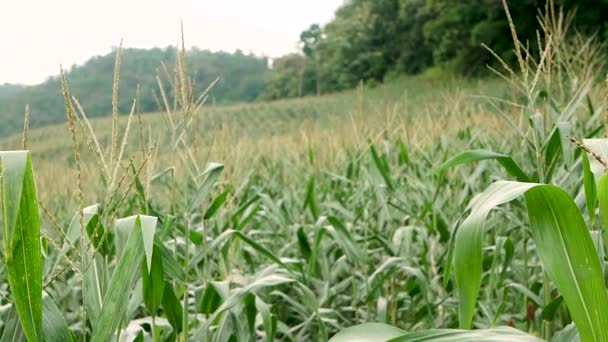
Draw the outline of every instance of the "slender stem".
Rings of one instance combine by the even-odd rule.
[[[185,248],[185,253],[184,257],[185,261],[185,285],[183,309],[183,331],[185,341],[188,341],[188,325],[189,321],[188,312],[188,302],[189,282],[188,271],[190,267],[190,251],[189,253],[190,245],[190,223],[189,216],[186,212],[186,225]]]

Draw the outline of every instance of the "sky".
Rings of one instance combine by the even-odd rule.
[[[180,20],[183,20],[186,45],[212,50],[233,52],[237,49],[271,57],[277,57],[296,50],[299,34],[313,23],[327,23],[344,0],[125,0],[0,0],[0,84],[9,83],[34,84],[42,82],[49,76],[58,74],[60,64],[67,68],[74,64],[81,64],[91,57],[108,53],[123,40],[123,46],[140,48],[163,47],[176,44],[180,31]]]

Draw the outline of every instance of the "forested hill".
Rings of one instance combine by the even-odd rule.
[[[257,98],[263,90],[269,70],[267,59],[239,52],[231,53],[206,51],[194,48],[187,52],[188,72],[195,83],[196,93],[200,93],[219,76],[220,80],[212,89],[210,95],[220,103],[250,101]],[[22,128],[25,105],[29,104],[32,112],[31,126],[35,127],[64,121],[65,113],[59,77],[55,75],[42,84],[31,86],[24,86],[8,84],[0,85],[0,135],[17,132]],[[174,69],[176,52],[174,48],[138,49],[123,49],[120,78],[120,111],[124,113],[129,111],[139,84],[140,88],[140,102],[142,111],[147,112],[158,110],[154,92],[158,93],[158,86],[155,78],[164,63],[169,71]],[[77,97],[84,108],[87,115],[91,117],[107,115],[111,112],[112,82],[116,52],[112,51],[105,55],[92,58],[82,65],[70,68],[67,72],[71,92]],[[165,88],[170,91],[168,83]]]
[[[267,59],[237,52],[233,54],[192,49],[188,53],[188,71],[196,83],[195,93],[199,93],[217,77],[222,78],[210,94],[220,103],[259,99],[266,100],[329,93],[355,87],[361,81],[369,83],[383,82],[395,75],[429,72],[440,75],[477,75],[486,72],[486,65],[496,63],[498,56],[508,64],[515,66],[511,29],[501,0],[345,0],[331,21],[323,26],[313,24],[300,35],[300,51],[273,60],[271,69]],[[571,26],[567,32],[574,32],[584,38],[593,37],[594,41],[587,46],[597,46],[605,52],[608,39],[608,22],[604,19],[608,10],[608,0],[548,0],[557,9],[544,16],[547,0],[508,0],[510,13],[516,27],[519,40],[528,44],[530,53],[538,54],[539,18],[543,17],[547,25]],[[0,135],[21,130],[25,103],[30,104],[32,111],[31,126],[39,126],[64,120],[64,110],[58,77],[53,77],[41,85],[30,87],[11,85],[0,86]],[[127,113],[139,83],[141,90],[141,105],[144,112],[158,110],[153,91],[159,89],[154,78],[162,61],[172,70],[176,53],[173,48],[157,49],[128,49],[124,51],[121,73],[120,110]],[[84,65],[71,68],[68,74],[72,92],[79,98],[89,116],[108,115],[111,111],[111,92],[115,52],[89,60]],[[560,17],[559,8],[563,8],[565,13],[577,13],[573,16]],[[598,70],[597,75],[605,75],[604,70]],[[495,52],[493,56],[482,44]]]
[[[488,47],[509,64],[516,65],[511,31],[502,0],[346,0],[336,12],[333,20],[322,27],[315,24],[301,34],[301,53],[288,55],[274,61],[274,70],[263,97],[269,99],[300,96],[352,88],[360,81],[381,82],[396,74],[414,74],[430,70],[432,74],[474,76],[487,73],[486,65],[496,63],[496,59],[482,44]],[[546,22],[550,25],[570,26],[569,33],[580,33],[585,38],[595,37],[596,43],[606,42],[608,38],[608,22],[605,17],[608,12],[608,0],[506,0],[520,41],[528,44],[532,53],[538,55],[537,32],[542,30],[539,19],[549,13]],[[564,9],[565,17],[560,17],[559,8]],[[555,11],[545,11],[547,5]]]

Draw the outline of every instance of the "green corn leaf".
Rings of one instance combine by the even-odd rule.
[[[314,219],[316,220],[319,218],[320,212],[315,193],[315,177],[311,176],[307,184],[306,197],[304,204],[304,209],[308,207]]]
[[[336,217],[331,216],[327,218],[331,226],[326,226],[325,230],[329,232],[337,243],[338,243],[343,250],[346,255],[350,258],[353,263],[359,263],[364,260],[365,256],[362,250],[358,245],[354,239],[350,231],[342,221]]]
[[[506,171],[517,180],[523,182],[529,181],[529,177],[525,173],[514,161],[511,156],[490,151],[484,150],[471,150],[460,153],[438,167],[437,172],[441,172],[451,168],[465,164],[481,161],[482,160],[493,159],[497,160]]]
[[[576,205],[567,193],[553,186],[528,183],[497,181],[472,201],[470,214],[457,231],[455,246],[455,271],[460,300],[459,315],[461,328],[469,328],[472,322],[481,279],[482,245],[485,220],[491,209],[499,205],[510,201],[525,193],[532,235],[545,270],[559,290],[584,341],[608,341],[608,332],[603,327],[608,326],[608,298],[605,291],[602,271],[597,252],[588,230]]]
[[[399,151],[399,162],[402,164],[409,164],[409,155],[407,147],[405,145],[401,139],[400,137],[397,142],[397,144]]]
[[[113,234],[109,232],[106,233],[103,225],[100,221],[99,215],[95,214],[88,219],[86,225],[86,231],[89,239],[93,244],[96,250],[98,250],[101,255],[105,256],[109,255],[111,251],[111,247],[113,243]]]
[[[269,305],[264,302],[256,295],[256,301],[255,303],[257,310],[261,315],[264,328],[265,336],[265,341],[270,342],[274,341],[275,336],[277,328],[277,320],[276,315],[271,312]]]
[[[586,199],[586,204],[590,221],[593,227],[595,220],[595,212],[597,204],[597,194],[596,187],[595,178],[590,166],[589,160],[586,154],[582,154],[583,176],[583,181]]]
[[[392,326],[380,323],[367,323],[345,329],[337,334],[328,341],[331,342],[377,342],[381,341],[396,342],[493,342],[501,341],[506,342],[540,342],[544,340],[509,327],[499,327],[491,329],[479,330],[472,331],[468,330],[460,330],[440,329],[407,333],[402,330]]]
[[[223,301],[229,294],[229,283],[227,280],[222,282],[210,282],[203,293],[200,304],[200,312],[206,314],[211,314],[216,311]]]
[[[251,336],[255,336],[256,333],[255,328],[255,320],[257,313],[257,309],[255,304],[257,296],[256,297],[253,293],[249,293],[243,300],[244,304],[244,309],[245,315],[247,319],[247,331],[249,331]]]
[[[40,221],[36,191],[31,159],[28,151],[13,151],[11,152],[0,152],[0,161],[2,180],[1,187],[3,222],[4,255],[6,266],[6,272],[16,310],[24,333],[28,341],[43,341],[42,320],[42,259],[40,239]]]
[[[568,194],[558,188],[550,186],[540,186],[530,190],[525,194],[532,235],[546,272],[557,286],[566,303],[583,341],[608,341],[608,297],[606,292],[602,267],[594,244],[587,228],[577,207]]]
[[[603,238],[605,246],[605,250],[608,251],[608,174],[605,174],[599,178],[597,191],[598,199],[598,204],[603,230]]]
[[[51,297],[46,294],[43,299],[43,320],[44,342],[64,342],[73,341],[74,339],[66,321],[63,315]]]
[[[199,341],[203,340],[211,324],[213,324],[220,314],[240,303],[244,300],[247,295],[260,289],[293,282],[294,280],[283,275],[275,274],[270,274],[255,280],[244,287],[236,290],[227,298],[198,330],[195,336],[195,340]]]
[[[282,262],[279,258],[266,248],[259,244],[249,237],[239,231],[231,230],[226,230],[215,239],[210,246],[209,252],[214,251],[224,245],[224,243],[234,237],[239,239],[270,260],[279,266],[290,272],[293,270],[286,264]],[[199,258],[203,256],[202,252]],[[196,265],[196,262],[192,263]]]
[[[65,342],[74,341],[73,336],[61,312],[51,297],[44,293],[43,304],[42,328],[44,332],[44,342]],[[12,306],[5,318],[3,335],[0,338],[0,342],[25,342],[26,340],[23,330],[20,323],[14,306]]]
[[[107,285],[105,274],[103,274],[103,257],[100,255],[95,255],[91,261],[89,254],[85,259],[85,263],[91,263],[85,273],[84,279],[83,294],[87,312],[93,328],[95,327],[103,304],[103,298]]]
[[[177,297],[171,283],[166,282],[164,288],[163,303],[163,307],[167,318],[174,330],[179,334],[183,329],[183,308],[180,301]]]
[[[426,331],[408,333],[402,336],[388,340],[390,342],[442,342],[495,342],[499,341],[504,342],[540,342],[544,340],[509,327],[496,327],[498,328],[471,331],[465,330],[455,330],[441,329]]]
[[[4,318],[4,329],[1,337],[0,342],[27,342],[23,330],[19,322],[17,312],[14,306],[11,306],[8,312]]]
[[[370,145],[370,152],[375,165],[380,174],[384,180],[387,187],[391,190],[393,190],[393,184],[392,182],[390,168],[384,156],[379,155],[374,145]]]
[[[392,338],[399,337],[406,333],[404,330],[382,323],[367,323],[355,326],[343,330],[332,337],[328,342],[364,342],[387,341]]]
[[[223,165],[215,163],[210,163],[203,173],[199,176],[202,180],[196,192],[193,197],[189,207],[191,213],[193,210],[197,210],[202,203],[207,197],[224,169]]]
[[[156,245],[154,245],[152,259],[152,268],[148,270],[147,263],[142,262],[142,285],[144,302],[150,313],[155,314],[162,303],[165,283],[163,265],[161,251]]]
[[[210,219],[225,202],[226,201],[229,190],[225,190],[219,195],[214,199],[210,206],[207,210],[204,215],[204,219],[206,220]]]
[[[310,257],[311,253],[311,249],[306,235],[303,229],[303,227],[299,227],[301,228],[298,228],[297,233],[298,245],[303,258],[308,261]]]
[[[162,261],[162,266],[165,273],[169,278],[181,282],[185,282],[185,274],[184,270],[182,266],[175,258],[171,251],[160,241],[156,239],[154,244],[154,248],[159,250],[161,255]]]
[[[139,215],[119,220],[116,223],[116,230],[130,230],[129,236],[113,274],[107,291],[104,297],[102,309],[92,336],[91,341],[97,341],[101,342],[111,340],[117,329],[127,308],[129,295],[141,268],[141,264],[144,259],[146,245],[153,246],[153,240],[157,219],[154,217]]]

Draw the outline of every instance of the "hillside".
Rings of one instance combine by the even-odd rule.
[[[329,95],[246,104],[218,105],[207,103],[196,116],[198,148],[201,160],[212,160],[226,163],[228,175],[234,180],[246,177],[252,167],[259,167],[261,162],[300,163],[308,146],[315,151],[317,165],[329,167],[336,164],[342,157],[344,149],[366,146],[368,138],[379,138],[385,133],[401,131],[414,146],[424,146],[440,136],[447,138],[473,122],[494,122],[498,117],[484,114],[486,110],[478,105],[484,101],[474,100],[473,95],[486,94],[500,95],[507,90],[495,79],[477,80],[449,79],[442,80],[420,77],[403,77],[378,87],[367,87]],[[39,175],[39,182],[54,201],[68,200],[73,195],[60,191],[65,186],[52,175],[68,172],[73,162],[70,157],[72,149],[68,133],[67,125],[64,123],[30,130],[28,147],[32,152],[35,163],[44,165],[44,170],[54,170]],[[160,158],[173,160],[170,144],[172,138],[167,129],[168,123],[165,113],[149,113],[142,116],[142,127],[146,138],[160,139]],[[111,118],[103,117],[91,120],[99,141],[106,142],[111,138]],[[19,149],[21,144],[21,133],[0,140],[0,150]],[[130,153],[136,153],[140,147],[140,128],[132,126],[128,144]],[[93,154],[88,152],[83,155],[86,169],[94,170],[97,166],[93,161]],[[127,114],[121,114],[121,131],[126,124]],[[86,181],[93,184],[100,180],[93,178]]]
[[[262,90],[269,71],[267,59],[249,55],[238,51],[234,53],[216,52],[195,49],[187,51],[187,60],[189,71],[195,85],[195,91],[200,92],[219,76],[220,80],[209,95],[219,103],[250,101],[258,97]],[[29,104],[32,110],[31,127],[37,127],[65,121],[65,112],[58,75],[36,86],[0,85],[0,136],[16,132],[22,129],[22,121],[25,105]],[[122,57],[119,94],[120,104],[119,109],[123,112],[128,112],[139,85],[140,89],[140,103],[142,111],[149,112],[158,110],[157,100],[158,94],[157,75],[161,73],[167,79],[165,70],[174,70],[176,52],[174,48],[169,47],[162,49],[124,49]],[[74,66],[67,71],[67,77],[73,93],[80,101],[90,118],[111,114],[111,93],[116,51],[104,55],[92,58],[83,65]]]

